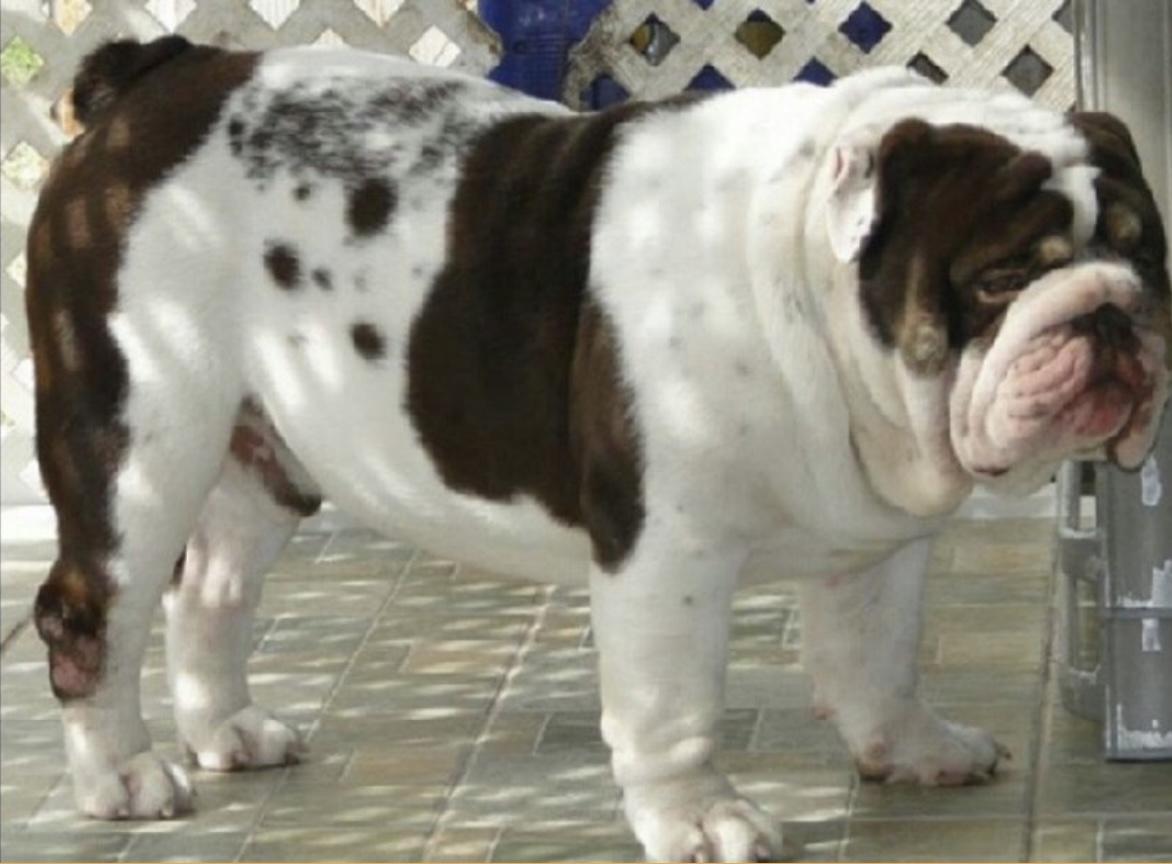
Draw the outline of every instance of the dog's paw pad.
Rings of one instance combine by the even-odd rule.
[[[92,817],[100,819],[168,819],[184,814],[192,809],[195,794],[185,770],[147,750],[132,757],[117,768],[99,774],[75,778],[75,796],[79,810]]]
[[[225,720],[200,744],[188,741],[187,748],[201,768],[213,771],[235,771],[298,763],[307,749],[304,739],[296,729],[275,717],[265,710],[253,705],[242,709]]]

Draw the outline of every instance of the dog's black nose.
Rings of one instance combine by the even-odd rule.
[[[1093,312],[1079,317],[1072,322],[1076,330],[1093,334],[1100,345],[1126,351],[1138,348],[1138,341],[1133,328],[1131,318],[1117,306],[1105,303]]]

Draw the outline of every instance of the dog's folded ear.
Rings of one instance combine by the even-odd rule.
[[[885,210],[895,206],[894,201],[904,175],[915,170],[918,154],[922,154],[933,133],[931,125],[917,119],[907,119],[886,130],[878,127],[868,127],[848,133],[834,145],[832,152],[832,177],[826,209],[827,230],[831,248],[836,258],[844,263],[858,260],[880,225]]]

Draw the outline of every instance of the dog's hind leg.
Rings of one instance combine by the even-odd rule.
[[[51,685],[62,703],[66,753],[79,809],[98,818],[154,818],[172,816],[191,806],[191,790],[183,771],[154,754],[140,708],[140,670],[153,615],[227,451],[239,393],[216,359],[198,351],[196,334],[181,342],[171,339],[146,315],[112,315],[108,328],[70,308],[56,312],[56,329],[39,309],[35,342],[38,395],[38,456],[58,521],[59,552],[48,578],[38,593],[34,612],[37,629],[48,646]]]
[[[164,602],[167,618],[167,665],[179,737],[192,758],[204,769],[229,770],[284,764],[295,761],[304,748],[299,733],[252,703],[245,670],[252,645],[254,612],[260,600],[263,578],[303,518],[316,510],[320,502],[310,482],[259,410],[247,402],[236,421],[228,456],[211,491]]]

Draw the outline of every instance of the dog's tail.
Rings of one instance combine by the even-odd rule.
[[[147,74],[195,47],[186,39],[175,34],[144,43],[129,39],[108,42],[87,55],[82,61],[74,80],[71,92],[61,104],[74,122],[84,128],[92,124],[95,119],[117,102],[121,95]]]

